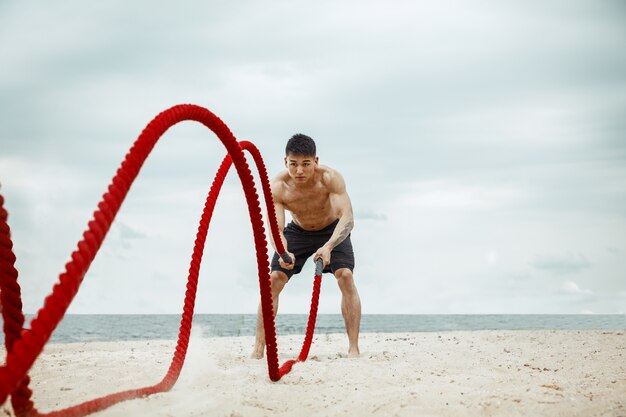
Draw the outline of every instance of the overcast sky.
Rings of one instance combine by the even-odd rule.
[[[355,212],[356,281],[366,313],[626,313],[626,7],[623,1],[380,1],[172,2],[158,6],[148,1],[71,2],[4,1],[0,5],[0,180],[12,231],[26,312],[37,312],[69,258],[116,169],[141,130],[158,112],[182,102],[205,106],[224,120],[239,140],[251,140],[260,148],[272,176],[283,169],[284,143],[294,133],[303,132],[317,140],[319,160],[344,174]],[[69,311],[75,313],[180,313],[190,256],[204,199],[225,151],[211,131],[188,121],[167,131],[145,164]],[[258,302],[258,281],[251,229],[240,184],[235,173],[230,173],[213,217],[201,272],[197,313],[254,313]],[[310,264],[285,287],[280,312],[308,313],[313,270]],[[320,313],[340,313],[340,294],[332,274],[324,277]]]

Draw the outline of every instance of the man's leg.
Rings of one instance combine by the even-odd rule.
[[[340,268],[333,273],[336,276],[339,287],[342,293],[342,302],[341,307],[349,341],[349,346],[348,357],[358,357],[360,353],[358,343],[361,315],[361,304],[358,292],[354,283],[352,271],[347,268]]]
[[[264,322],[263,320],[262,307],[261,303],[259,303],[257,319],[255,348],[250,356],[255,359],[260,359],[264,357],[265,343]],[[281,271],[273,271],[270,276],[271,287],[272,291],[272,296],[274,317],[276,316],[278,309],[279,296],[281,292],[288,280],[287,275]]]

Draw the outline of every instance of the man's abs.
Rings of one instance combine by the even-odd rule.
[[[309,231],[316,231],[324,229],[337,220],[338,220],[339,216],[335,215],[328,215],[320,216],[319,214],[312,216],[307,215],[303,216],[299,216],[292,212],[292,216],[294,223],[303,229]]]

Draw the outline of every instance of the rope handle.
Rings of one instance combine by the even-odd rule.
[[[320,256],[315,261],[315,276],[321,276],[323,272],[324,267],[323,260]],[[291,264],[293,259],[289,256],[288,252],[284,252],[279,255],[286,264]]]
[[[320,257],[318,257],[315,262],[315,276],[321,276],[324,268],[324,263],[322,258]]]
[[[287,251],[280,253],[280,256],[285,263],[288,264],[292,264],[293,261],[291,257],[288,253]]]

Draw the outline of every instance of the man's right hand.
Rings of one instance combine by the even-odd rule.
[[[283,268],[289,270],[293,269],[295,265],[295,256],[292,254],[294,253],[287,252],[292,261],[292,262],[288,264],[283,261],[282,257],[279,256],[279,265]]]

